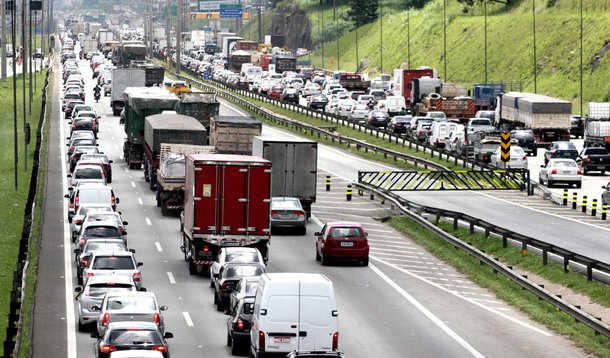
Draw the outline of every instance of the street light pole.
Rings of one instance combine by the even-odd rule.
[[[12,64],[13,76],[13,102],[14,146],[14,186],[15,190],[18,190],[18,177],[17,173],[18,159],[18,144],[17,123],[18,119],[17,106],[17,83],[16,60],[17,45],[16,40],[16,0],[11,1],[11,10],[12,22],[11,30],[12,34],[13,58]]]
[[[537,0],[532,0],[532,4],[533,26],[533,59],[534,81],[534,93],[537,93],[537,62],[536,43],[536,22],[535,11],[536,13],[535,2]]]
[[[407,68],[411,68],[410,55],[410,8],[408,8],[407,11],[407,63],[409,67]]]
[[[380,6],[380,72],[383,73],[383,0],[379,0]]]
[[[356,72],[359,72],[359,56],[358,39],[358,28],[357,24],[355,29],[356,51]]]
[[[488,55],[487,48],[488,44],[487,37],[487,0],[484,0],[484,67],[485,67],[484,71],[485,79],[484,83],[488,84]]]
[[[6,36],[7,38],[6,29],[6,4],[5,0],[0,0],[0,6],[2,9],[0,22],[2,23],[1,34],[1,38],[0,43],[2,44],[2,48],[0,50],[0,62],[1,60],[0,67],[1,72],[0,75],[0,79],[4,80],[7,76],[7,69],[6,46]]]
[[[584,1],[580,0],[580,110],[579,112],[582,120],[583,117],[583,2]]]
[[[446,38],[446,0],[443,0],[443,50],[444,56],[443,54],[444,66],[444,70],[443,81],[447,82],[448,81],[447,76],[447,59]]]

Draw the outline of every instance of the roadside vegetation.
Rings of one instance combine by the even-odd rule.
[[[0,341],[4,342],[6,335],[7,318],[9,310],[10,294],[12,289],[13,273],[16,269],[16,263],[20,239],[24,221],[24,210],[29,188],[36,136],[36,131],[40,117],[42,88],[44,84],[45,72],[41,72],[36,75],[37,90],[33,96],[33,101],[31,105],[31,115],[28,111],[28,96],[26,92],[26,116],[31,128],[31,140],[27,148],[27,167],[25,166],[24,147],[24,135],[22,89],[22,78],[20,74],[17,79],[17,102],[18,116],[17,127],[18,157],[17,175],[18,189],[15,189],[14,172],[14,160],[13,81],[10,77],[0,83],[0,118],[4,118],[0,123],[0,183],[3,189],[0,193],[0,202],[4,202],[4,208],[0,213],[0,277],[0,318]],[[25,85],[29,88],[29,76]]]
[[[480,264],[478,260],[441,239],[412,220],[402,217],[394,217],[388,222],[392,227],[400,231],[428,250],[432,254],[453,267],[478,285],[492,291],[496,296],[556,333],[569,338],[588,353],[602,357],[610,357],[610,339],[601,335],[596,335],[593,330],[582,324],[575,322],[573,318],[524,290],[518,285],[508,280],[500,274],[494,273],[492,269]],[[535,255],[521,256],[521,249],[510,247],[503,249],[501,241],[486,237],[482,234],[470,234],[468,229],[460,228],[454,232],[451,224],[439,223],[441,228],[493,256],[499,258],[501,262],[538,274],[548,280],[565,286],[576,292],[584,294],[601,305],[610,307],[610,287],[598,282],[587,282],[586,277],[577,273],[564,274],[562,265],[551,262],[543,267],[541,257]]]

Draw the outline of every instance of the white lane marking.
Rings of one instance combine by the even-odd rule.
[[[193,327],[194,325],[192,320],[188,312],[183,312],[183,315],[185,320],[188,327]]]
[[[167,274],[170,284],[175,284],[176,282],[174,277],[172,273],[173,272],[167,272]]]
[[[138,203],[141,205],[143,205],[143,201],[142,198],[138,197],[137,200],[138,198]]]
[[[550,333],[533,326],[525,322],[523,322],[517,319],[496,311],[493,309],[461,295],[453,291],[448,289],[442,285],[431,281],[432,279],[444,281],[448,281],[450,280],[434,277],[426,278],[413,273],[394,264],[385,261],[371,255],[370,258],[411,276],[429,284],[453,295],[463,299],[483,309],[487,310],[515,323],[546,336],[552,336]],[[471,284],[473,282],[460,280],[451,280],[453,282],[467,283]]]
[[[156,250],[157,248],[158,252],[162,252],[163,250],[161,244],[159,242],[155,242]]]
[[[372,229],[369,228],[365,230],[370,231],[386,233],[394,233],[396,232],[392,230],[388,230]],[[364,224],[365,226],[367,225],[365,224]]]
[[[351,207],[347,208],[344,206],[332,206],[320,205],[316,205],[316,208],[329,209],[343,209],[353,211],[366,211],[368,212],[376,210],[385,210],[387,209],[381,208],[355,208]],[[349,203],[346,200],[345,203]]]
[[[387,276],[380,270],[373,265],[368,266],[380,277],[406,299],[437,326],[475,357],[483,358],[485,356],[479,352],[448,326],[413,297]]]
[[[65,291],[66,313],[67,335],[67,348],[68,358],[77,358],[76,339],[75,314],[74,296],[73,295],[74,291],[72,273],[72,255],[71,244],[70,229],[67,217],[67,209],[63,213],[64,228],[63,226],[64,248],[64,276],[66,292]],[[65,194],[68,188],[66,168],[65,164],[61,162],[62,179],[62,189]],[[59,124],[60,130],[60,139],[65,136],[63,123],[60,116]],[[66,156],[66,147],[62,145],[60,150],[62,158]],[[68,208],[68,199],[63,198],[63,208]]]
[[[152,225],[151,220],[147,217],[146,216],[145,220],[147,224],[147,225],[151,226]]]
[[[129,173],[129,169],[128,168],[124,168],[124,171],[128,173]]]
[[[136,186],[135,182],[132,181],[131,184],[131,185],[134,189]]]
[[[342,216],[344,216],[360,218],[365,218],[370,219],[370,216],[366,215],[345,214],[343,214],[343,213],[339,215]],[[315,210],[317,211],[312,210],[312,212],[319,214],[332,215],[337,215],[337,212],[322,212]]]

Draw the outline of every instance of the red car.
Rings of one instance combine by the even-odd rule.
[[[279,100],[285,88],[285,86],[281,85],[274,85],[271,89],[269,93],[269,96],[277,100]]]
[[[368,266],[369,258],[369,247],[367,238],[367,234],[359,223],[349,222],[333,222],[325,224],[320,232],[315,232],[316,240],[316,260],[321,261],[322,265],[326,265],[332,260],[353,260],[360,261],[363,266]]]

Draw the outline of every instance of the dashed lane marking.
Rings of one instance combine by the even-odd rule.
[[[185,320],[188,327],[193,327],[194,325],[192,320],[188,312],[183,312],[183,315]]]
[[[157,248],[158,252],[162,252],[163,250],[161,244],[159,242],[155,242],[156,250]]]
[[[151,220],[147,217],[146,216],[145,220],[147,224],[147,225],[151,226],[152,225]]]
[[[131,184],[131,185],[134,189],[136,187],[136,183],[132,181]]]
[[[137,199],[139,204],[142,205],[143,205],[143,201],[142,198],[138,197]]]
[[[176,282],[174,277],[172,273],[173,272],[167,272],[167,274],[170,284],[175,284]]]

